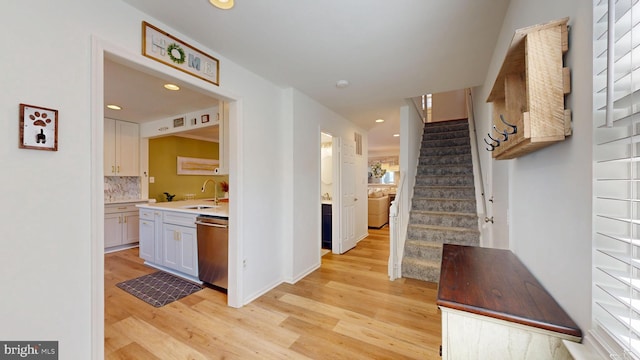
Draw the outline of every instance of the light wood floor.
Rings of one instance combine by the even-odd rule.
[[[155,271],[141,264],[137,248],[105,255],[105,358],[110,359],[380,359],[438,359],[441,340],[440,315],[435,303],[437,285],[409,279],[399,279],[390,283],[387,274],[388,244],[388,227],[381,230],[369,229],[370,236],[358,243],[356,248],[343,255],[326,254],[322,259],[322,267],[294,285],[283,284],[241,309],[226,307],[226,295],[208,288],[160,308],[155,308],[116,287],[116,283]]]

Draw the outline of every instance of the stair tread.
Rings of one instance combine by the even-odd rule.
[[[468,157],[468,154],[455,154],[451,155],[445,155],[425,156],[421,156],[419,160],[420,161],[418,165],[420,166],[435,167],[439,166],[446,167],[458,166],[471,167],[472,163],[470,162],[455,163],[451,162],[437,163],[428,163],[428,161],[439,159],[447,157],[450,157],[450,159],[444,159],[447,160],[455,160],[454,157]],[[467,161],[467,158],[462,160]]]
[[[476,188],[472,185],[424,185],[416,184],[413,188],[421,188],[442,189],[448,190],[453,189],[464,189],[471,190],[469,189],[474,189]]]
[[[473,177],[473,174],[461,174],[451,175],[449,174],[445,175],[427,174],[420,174],[419,176],[420,178],[427,177],[448,177],[446,178],[455,177]]]
[[[409,245],[427,248],[438,248],[442,249],[443,245],[443,243],[434,242],[430,241],[425,241],[413,239],[407,239],[404,244],[409,244]]]
[[[450,201],[475,201],[475,196],[471,198],[440,198],[428,197],[424,197],[414,196],[413,199],[416,200],[426,200],[443,201],[441,200]]]
[[[462,232],[475,233],[479,233],[479,230],[476,228],[453,227],[440,226],[436,225],[420,224],[409,224],[408,226],[410,227],[417,228],[425,230],[436,230],[445,231]]]
[[[471,152],[467,153],[457,154],[443,154],[425,155],[421,155],[418,157],[423,158],[442,157],[456,157],[467,156],[471,155]]]
[[[405,257],[403,260],[403,264],[406,260],[407,263],[411,263],[415,265],[421,265],[435,267],[440,268],[441,262],[442,261],[429,260],[413,257]]]
[[[479,216],[475,213],[451,212],[443,211],[423,210],[416,209],[410,211],[418,214],[437,215],[457,216],[468,217],[476,218]]]

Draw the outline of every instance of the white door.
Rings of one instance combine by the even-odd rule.
[[[340,178],[341,200],[342,209],[341,214],[341,223],[340,246],[339,252],[342,254],[355,247],[356,243],[355,228],[355,203],[358,199],[356,197],[356,167],[355,142],[351,140],[342,139],[342,147],[340,152],[341,160]]]

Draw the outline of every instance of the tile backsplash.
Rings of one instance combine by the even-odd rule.
[[[140,177],[128,177],[106,176],[104,178],[104,199],[105,203],[127,200],[136,200],[141,198],[141,192]]]

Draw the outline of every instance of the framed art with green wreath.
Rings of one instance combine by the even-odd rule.
[[[219,60],[175,37],[144,21],[142,23],[142,55],[162,63],[213,84],[219,86]]]

